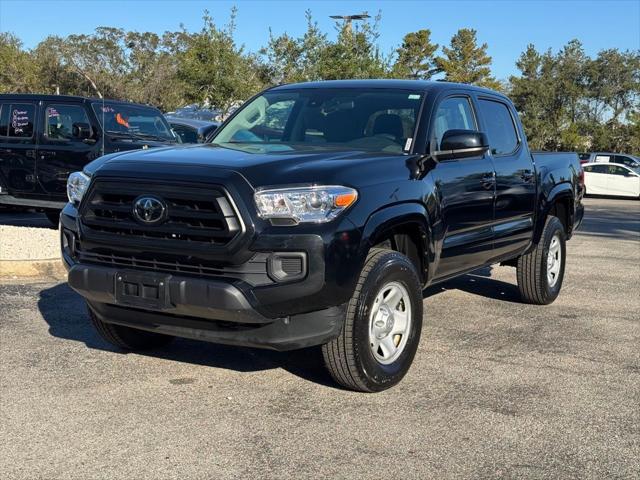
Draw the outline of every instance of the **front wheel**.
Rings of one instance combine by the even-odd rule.
[[[349,303],[343,328],[338,338],[321,347],[326,367],[336,382],[349,389],[365,392],[375,392],[387,389],[398,383],[410,368],[419,343],[422,324],[422,292],[420,279],[412,262],[405,256],[395,251],[380,249],[372,249],[367,258],[353,296]]]
[[[527,254],[520,256],[517,263],[517,282],[523,301],[533,304],[544,305],[552,303],[558,297],[563,281],[566,256],[566,236],[563,224],[557,217],[549,216],[546,221],[540,240],[533,250]]]

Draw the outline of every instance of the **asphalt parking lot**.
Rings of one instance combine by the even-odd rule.
[[[398,387],[380,394],[358,394],[335,388],[313,350],[281,353],[221,346],[180,339],[167,348],[142,354],[122,354],[103,342],[91,328],[81,299],[63,283],[0,284],[0,478],[48,479],[69,478],[333,478],[640,478],[640,201],[587,199],[587,213],[581,232],[571,240],[564,287],[558,301],[544,308],[519,303],[513,268],[496,266],[425,291],[425,320],[420,348],[410,373]]]

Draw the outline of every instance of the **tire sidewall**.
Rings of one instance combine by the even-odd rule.
[[[548,304],[556,299],[560,292],[563,283],[566,261],[566,235],[562,224],[557,217],[552,217],[544,231],[543,243],[544,247],[542,256],[541,277],[541,281],[544,286],[545,294],[545,298]],[[557,233],[560,241],[561,266],[558,279],[553,287],[549,286],[547,274],[547,261],[550,244],[553,238]]]
[[[367,276],[357,301],[354,323],[354,351],[358,359],[357,364],[367,382],[367,387],[373,391],[383,390],[399,382],[409,370],[419,344],[422,324],[422,291],[418,277],[414,267],[408,259],[400,254],[391,251],[380,259]],[[376,297],[383,286],[392,281],[402,284],[408,292],[412,315],[409,336],[403,352],[393,363],[386,365],[379,363],[375,358],[369,343],[369,318],[372,306]]]

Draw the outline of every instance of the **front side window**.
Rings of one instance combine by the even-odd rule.
[[[486,125],[491,152],[495,155],[508,154],[514,151],[518,145],[518,138],[514,122],[508,107],[504,103],[491,100],[479,99],[479,108]]]
[[[176,140],[168,124],[160,112],[156,109],[139,105],[127,104],[121,104],[106,102],[97,102],[92,104],[95,113],[106,133],[120,136],[144,139],[175,142]]]
[[[53,140],[69,141],[75,138],[73,135],[73,125],[77,123],[89,124],[89,120],[84,107],[77,105],[61,105],[51,105],[46,108],[45,113],[45,134],[48,139]]]
[[[212,140],[215,145],[257,152],[310,149],[316,150],[343,149],[400,153],[410,148],[422,94],[411,91],[361,88],[336,89],[335,88],[267,91],[247,104],[223,127],[218,130]]]
[[[180,138],[182,143],[198,143],[198,134],[196,130],[192,128],[182,125],[173,124],[172,127],[174,131]]]
[[[34,130],[35,108],[34,104],[11,104],[9,109],[8,128],[8,137],[25,138],[32,138]]]
[[[610,165],[609,168],[609,174],[613,175],[622,176],[629,174],[629,170],[623,167],[616,165]]]
[[[436,150],[439,150],[442,138],[446,131],[459,129],[466,130],[476,130],[477,128],[469,99],[465,97],[454,97],[448,98],[441,102],[437,109],[434,121],[434,135],[436,143]]]

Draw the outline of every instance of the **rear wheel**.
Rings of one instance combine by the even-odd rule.
[[[132,351],[149,349],[161,347],[170,343],[175,338],[171,336],[155,333],[101,321],[89,307],[90,321],[102,338],[111,344],[119,348]]]
[[[422,295],[421,282],[413,264],[407,257],[395,251],[380,249],[372,249],[368,256],[353,296],[349,304],[341,335],[321,348],[327,369],[334,379],[343,386],[356,391],[371,392],[382,391],[396,384],[404,377],[411,365],[419,343],[422,324]]]
[[[517,283],[523,300],[528,303],[542,305],[552,303],[558,296],[563,282],[566,254],[566,237],[563,224],[557,217],[549,216],[546,221],[540,240],[534,249],[527,254],[519,257],[517,263]]]

